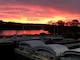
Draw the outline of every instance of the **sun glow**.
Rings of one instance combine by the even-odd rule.
[[[32,0],[26,1],[28,0],[22,0],[18,1],[20,0],[16,1],[8,0],[9,1],[4,0],[0,0],[0,20],[5,22],[9,22],[22,23],[26,23],[41,24],[48,24],[48,22],[54,23],[58,21],[59,20],[61,20],[65,22],[72,21],[74,19],[76,19],[80,21],[80,14],[79,7],[80,6],[76,5],[75,6],[72,2],[70,5],[68,3],[66,3],[67,0],[64,2],[67,4],[57,3],[59,2],[55,0],[53,3],[53,0],[51,1],[37,0],[36,2]],[[75,8],[73,7],[76,6]],[[72,4],[73,4],[72,6],[71,4]]]
[[[25,18],[18,18],[20,19],[15,18],[11,18],[7,19],[9,18],[4,18],[3,21],[6,22],[10,22],[21,23],[27,23],[27,19]]]
[[[41,23],[46,24],[50,21],[52,21],[52,23],[56,23],[58,20],[62,20],[63,21],[67,20],[67,18],[60,16],[56,16],[51,18],[46,18],[42,19]]]
[[[33,20],[35,19],[30,20],[26,17],[16,18],[11,18],[7,19],[9,18],[4,18],[3,21],[5,22],[9,22],[22,23],[31,23],[36,24],[34,23],[39,24],[47,24],[49,21],[56,22],[59,20],[60,20],[64,21],[68,19],[67,18],[60,16],[56,16],[49,18],[43,17],[45,18],[39,17],[38,20]]]

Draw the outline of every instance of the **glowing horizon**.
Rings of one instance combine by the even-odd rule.
[[[32,0],[9,0],[5,1],[7,0],[4,0],[0,1],[0,20],[5,21],[3,22],[8,22],[23,23],[31,23],[42,24],[46,24],[50,21],[57,22],[59,20],[61,20],[65,22],[72,21],[74,19],[76,19],[80,21],[80,6],[79,8],[80,3],[79,5],[80,0],[75,1],[75,0],[72,1],[70,0],[65,1],[65,2],[63,0],[59,0],[61,1],[57,0],[58,1],[55,0],[54,1],[50,0],[34,0],[36,1]],[[64,2],[64,4],[62,4],[63,2]]]

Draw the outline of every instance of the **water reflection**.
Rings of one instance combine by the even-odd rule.
[[[14,35],[15,34],[19,35],[26,34],[30,34],[31,35],[43,33],[49,34],[49,32],[44,30],[3,30],[1,31],[0,32],[0,36],[4,35],[7,36]]]

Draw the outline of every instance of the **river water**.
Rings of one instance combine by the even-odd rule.
[[[10,36],[15,34],[19,35],[26,34],[33,35],[43,33],[49,34],[49,32],[42,29],[40,30],[0,30],[0,36]]]
[[[17,34],[17,35],[22,35],[23,34],[35,35],[35,34],[45,33],[48,34],[48,31],[46,31],[41,29],[41,30],[0,30],[0,36],[12,36],[12,35]],[[19,58],[18,57],[15,57],[14,51],[12,50],[12,48],[8,46],[9,48],[5,47],[6,48],[5,51],[9,50],[9,52],[7,52],[7,54],[6,53],[3,54],[4,55],[4,58],[6,57],[8,57],[6,58],[7,60],[22,60],[19,55]],[[32,60],[27,58],[26,60]],[[9,48],[11,48],[11,52]],[[2,51],[4,51],[4,49]],[[0,48],[1,51],[1,48]],[[8,56],[7,55],[8,54]],[[7,49],[7,50],[6,49]],[[6,54],[6,55],[5,54]],[[3,56],[2,56],[3,57]],[[4,60],[4,59],[3,60]]]

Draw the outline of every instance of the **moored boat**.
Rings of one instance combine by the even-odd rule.
[[[19,54],[17,55],[22,55],[22,56],[30,58],[34,60],[56,60],[57,58],[58,57],[64,52],[68,50],[68,48],[66,46],[58,44],[48,44],[48,45],[43,42],[44,41],[38,40],[34,40],[30,41],[23,41],[19,43],[19,48],[17,48],[15,49],[15,53]]]

